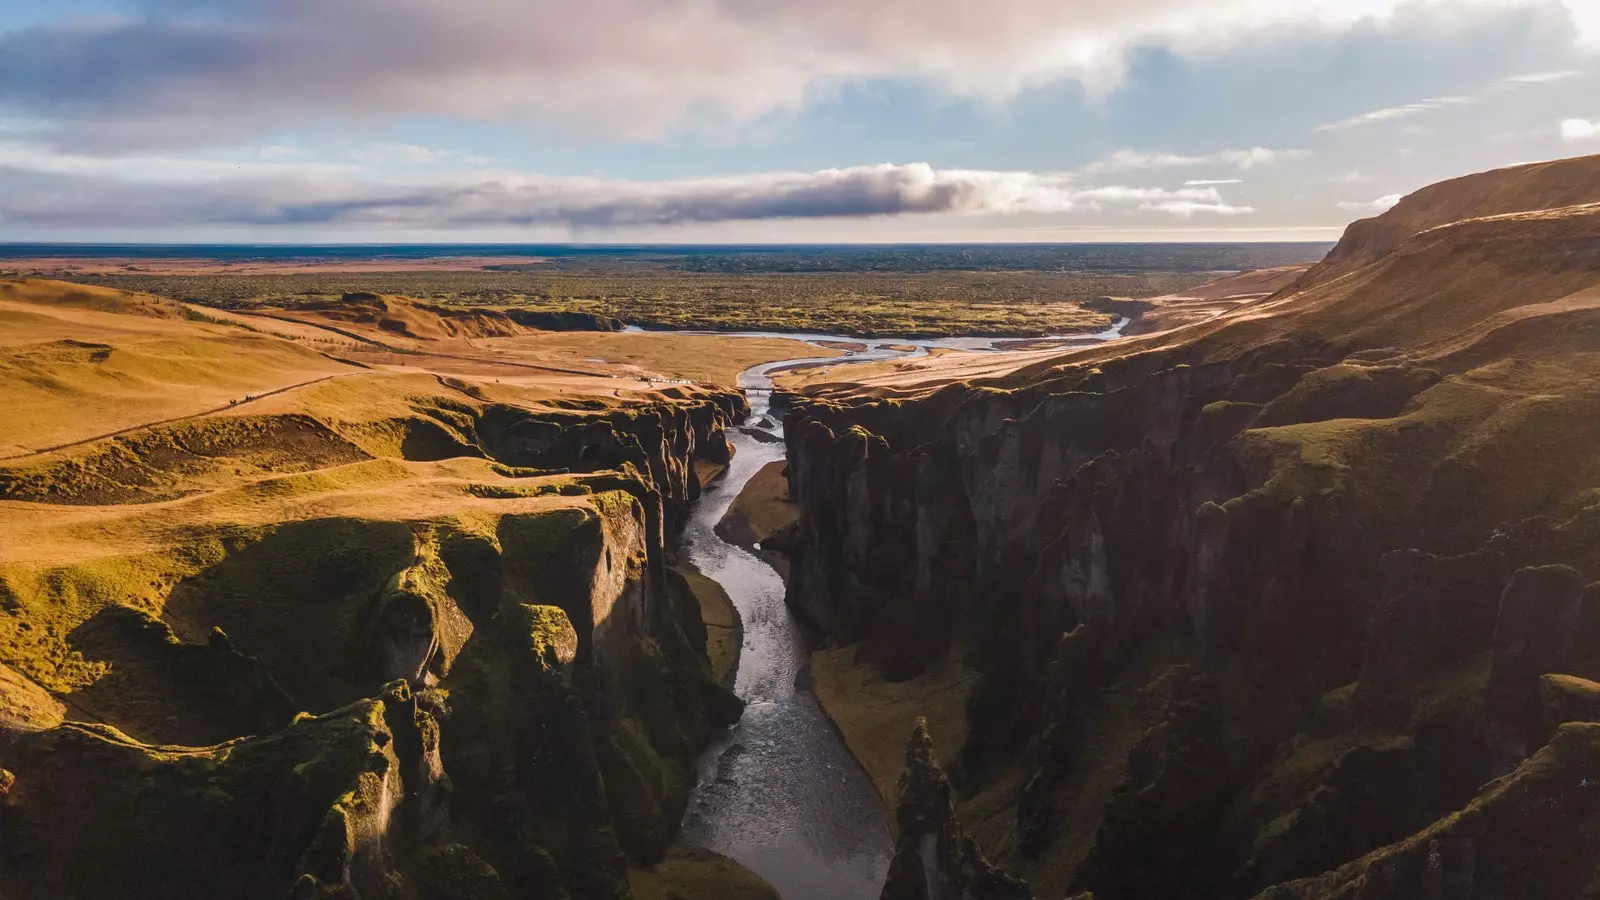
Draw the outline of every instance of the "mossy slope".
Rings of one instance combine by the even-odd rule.
[[[0,768],[0,893],[8,897],[626,897],[629,868],[662,860],[688,797],[698,748],[739,715],[738,700],[712,680],[698,610],[668,586],[665,544],[699,488],[694,462],[728,460],[724,430],[744,409],[736,394],[681,385],[638,399],[557,397],[522,388],[405,372],[361,372],[256,403],[251,410],[169,423],[0,466]],[[138,334],[148,321],[200,325],[123,309],[96,293],[93,311]]]

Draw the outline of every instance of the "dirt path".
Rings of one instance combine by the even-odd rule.
[[[146,422],[94,436],[8,456],[0,456],[0,460],[9,461],[25,459],[117,437],[142,430],[204,417],[237,408],[256,401],[303,387],[337,378],[364,373],[345,372],[328,375],[251,395],[224,405],[184,415]]]

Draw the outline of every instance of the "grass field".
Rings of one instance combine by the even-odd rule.
[[[1004,245],[774,247],[322,248],[213,248],[216,258],[203,257],[203,248],[103,248],[85,257],[39,247],[0,249],[0,274],[31,274],[155,294],[212,307],[294,306],[363,291],[462,306],[514,306],[543,311],[600,314],[646,328],[801,331],[868,336],[1031,336],[1101,330],[1113,320],[1113,312],[1084,309],[1082,303],[1104,297],[1146,298],[1178,293],[1225,273],[1314,262],[1327,248],[1318,244],[1038,244]]]
[[[1177,292],[1211,279],[1204,273],[953,272],[739,273],[728,274],[658,270],[604,269],[595,271],[432,272],[251,275],[83,276],[86,281],[224,308],[295,304],[337,298],[348,291],[394,294],[447,304],[517,306],[544,311],[576,311],[612,316],[646,328],[803,331],[870,336],[1006,335],[1025,336],[1103,329],[1113,316],[1083,309],[1081,303],[1102,296],[1152,297]]]

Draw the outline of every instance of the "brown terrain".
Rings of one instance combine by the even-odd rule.
[[[773,897],[771,889],[724,858],[673,843],[703,744],[739,715],[740,702],[724,686],[737,649],[737,617],[672,570],[671,540],[705,473],[728,462],[725,432],[746,414],[743,396],[720,385],[749,363],[818,351],[789,341],[720,341],[682,336],[549,331],[491,310],[436,311],[403,298],[358,296],[329,309],[232,314],[100,288],[31,280],[0,282],[0,420],[6,423],[0,474],[0,895],[7,898],[334,897]]]
[[[799,509],[789,498],[785,462],[779,461],[768,464],[752,477],[715,528],[724,540],[750,550],[769,562],[781,575],[788,576],[787,552],[791,545],[795,526],[799,516]]]
[[[788,602],[827,636],[815,660],[819,697],[882,791],[898,772],[898,853],[884,897],[1300,900],[1600,896],[1600,493],[1600,156],[1495,171],[1430,187],[1350,229],[1326,261],[1306,271],[1237,278],[1150,304],[1154,332],[1073,352],[958,355],[886,363],[797,387],[788,424],[790,496],[801,505]]]
[[[1086,305],[1096,310],[1127,316],[1133,320],[1122,330],[1125,335],[1147,334],[1205,320],[1262,301],[1300,279],[1311,266],[1303,265],[1256,270],[1222,278],[1180,293],[1145,299],[1117,298],[1102,298]]]
[[[1106,345],[934,355],[783,376],[788,457],[754,477],[718,530],[788,566],[788,603],[820,637],[809,672],[817,697],[885,804],[897,843],[885,900],[1373,900],[1600,897],[1600,298],[1600,156],[1494,171],[1429,187],[1351,229],[1321,264],[1246,273],[1148,300],[1100,300],[1098,316],[1138,313],[1129,337]],[[0,856],[0,898],[773,899],[774,891],[731,861],[675,840],[703,748],[742,712],[728,685],[742,644],[739,619],[721,586],[677,562],[673,541],[690,505],[730,461],[728,434],[749,411],[733,377],[751,363],[819,353],[795,341],[624,331],[608,312],[443,304],[376,292],[227,311],[100,287],[21,278],[0,283]]]

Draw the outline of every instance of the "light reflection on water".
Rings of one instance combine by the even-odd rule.
[[[810,691],[796,685],[808,668],[805,637],[784,602],[784,582],[767,563],[715,535],[714,527],[750,478],[766,464],[784,457],[783,443],[764,443],[731,429],[729,434],[737,452],[726,476],[709,488],[694,509],[682,537],[681,551],[702,573],[720,582],[740,611],[745,637],[734,690],[748,703],[740,723],[700,758],[700,779],[685,817],[684,839],[730,856],[766,879],[788,900],[868,900],[879,895],[892,849],[882,809],[867,778],[822,713]],[[740,384],[747,387],[771,386],[764,373],[777,363],[747,371]],[[767,415],[768,397],[752,394],[750,424]],[[769,430],[781,434],[781,424]]]
[[[681,553],[701,572],[720,583],[738,608],[745,636],[734,690],[748,703],[741,721],[701,756],[699,778],[682,826],[684,839],[735,859],[771,883],[786,900],[870,900],[879,896],[893,849],[883,810],[866,776],[821,711],[806,683],[809,676],[805,636],[784,602],[785,584],[764,561],[718,537],[713,529],[748,481],[766,464],[784,458],[784,444],[762,442],[733,428],[727,434],[737,451],[728,471],[696,504],[681,539]],[[930,346],[989,351],[1000,338],[866,339],[821,335],[771,334],[804,340],[841,340],[866,346],[842,357],[784,360],[753,367],[740,376],[741,388],[771,388],[770,373],[809,364],[837,364],[926,355]],[[768,417],[769,395],[750,393],[750,427]],[[1079,337],[1086,341],[1116,340],[1128,320],[1123,318],[1105,332]],[[781,436],[781,423],[764,430]],[[891,350],[889,345],[910,345],[914,350]],[[764,333],[737,333],[724,336],[770,336]]]

